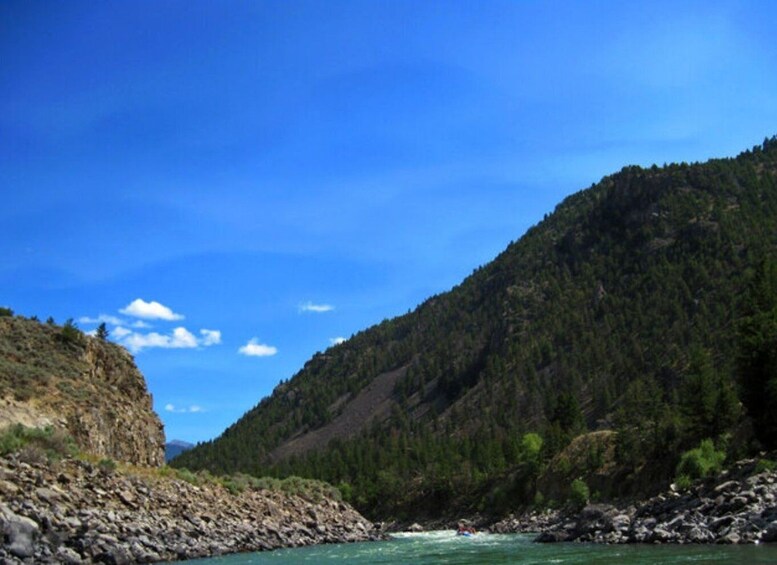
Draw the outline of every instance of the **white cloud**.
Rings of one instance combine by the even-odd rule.
[[[215,330],[201,329],[199,333],[203,336],[200,341],[203,346],[208,346],[222,343],[221,342],[221,333],[219,330]]]
[[[176,327],[173,331],[170,348],[193,348],[199,345],[198,339],[184,327]]]
[[[133,333],[128,334],[122,341],[122,342],[128,349],[134,353],[138,352],[145,348],[154,347],[165,348],[169,348],[172,340],[170,336],[160,334],[156,332],[152,332],[147,334]]]
[[[114,338],[119,339],[124,337],[133,333],[132,331],[122,326],[116,326],[111,332]]]
[[[139,298],[118,311],[125,315],[144,319],[128,320],[111,315],[101,314],[95,318],[85,316],[78,319],[79,323],[90,324],[105,323],[113,326],[110,331],[111,338],[116,342],[124,346],[132,352],[136,353],[148,348],[185,349],[213,346],[222,343],[221,331],[213,329],[200,329],[197,335],[184,327],[177,327],[169,332],[140,332],[153,326],[144,320],[156,320],[171,321],[183,319],[183,315],[175,313],[168,307],[156,301],[147,302]],[[93,335],[94,331],[88,334]]]
[[[135,354],[145,348],[156,348],[179,349],[203,347],[215,345],[221,343],[221,332],[217,330],[199,330],[203,337],[199,339],[184,327],[176,327],[171,334],[161,334],[157,332],[144,333],[134,332],[122,327],[114,329],[114,336],[117,340]]]
[[[299,305],[299,311],[301,312],[324,313],[332,311],[335,309],[334,306],[327,304],[315,304],[309,301],[309,302]]]
[[[169,307],[165,306],[160,303],[155,301],[147,302],[139,298],[130,303],[128,306],[120,310],[120,313],[138,318],[149,319],[159,319],[169,321],[182,320],[184,316],[173,312]]]
[[[330,344],[331,345],[333,346],[338,345],[345,342],[347,338],[341,337],[335,337],[333,338],[329,338]]]
[[[165,411],[175,413],[200,413],[205,411],[201,406],[197,405],[192,405],[188,407],[182,407],[180,408],[170,403],[169,403],[164,406]]]
[[[97,318],[92,318],[87,316],[83,316],[78,319],[78,323],[89,324],[93,324],[104,323],[113,325],[118,326],[123,325],[126,323],[119,318],[114,316],[104,314],[100,314]]]
[[[276,347],[258,343],[258,338],[251,338],[246,345],[242,346],[238,349],[238,352],[243,355],[261,357],[274,356],[278,351]]]

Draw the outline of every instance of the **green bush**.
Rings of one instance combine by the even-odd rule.
[[[14,311],[12,309],[5,307],[0,307],[0,317],[11,317],[14,315]]]
[[[580,509],[586,505],[590,497],[590,490],[586,483],[581,479],[575,479],[570,486],[570,495],[569,500],[574,507]]]
[[[61,330],[58,337],[64,344],[81,345],[84,341],[84,334],[80,331],[72,318],[66,321]]]
[[[5,430],[0,437],[0,455],[6,455],[20,450],[24,444],[21,436],[16,431],[16,427]]]
[[[767,471],[774,471],[777,467],[777,462],[769,459],[759,459],[756,464],[755,471],[757,473],[761,473]]]
[[[687,474],[682,474],[675,478],[675,484],[678,490],[685,491],[689,489],[692,483],[691,479]]]
[[[312,479],[303,478],[296,476],[290,476],[280,481],[280,490],[287,494],[299,496],[313,502],[317,502],[325,498],[330,498],[338,501],[342,499],[341,493],[334,487],[324,482]]]
[[[705,439],[700,443],[698,447],[683,453],[677,468],[677,477],[685,475],[691,480],[695,480],[714,475],[721,470],[725,457],[725,452],[721,451],[715,449],[715,445],[711,439]]]
[[[237,495],[243,492],[246,488],[246,482],[241,481],[239,477],[233,477],[224,477],[221,479],[221,483],[224,488],[233,495]]]
[[[158,468],[157,472],[159,476],[167,478],[168,477],[172,477],[176,476],[176,470],[169,466],[165,464],[162,467]]]
[[[38,450],[50,460],[56,460],[61,458],[75,455],[77,450],[74,440],[67,434],[50,426],[42,429],[38,428],[29,428],[18,424],[7,428],[0,433],[0,455],[6,455],[12,453],[16,453],[28,448]]]
[[[353,488],[350,483],[345,482],[341,482],[337,487],[337,489],[340,493],[342,499],[349,502],[353,499]]]
[[[112,472],[116,470],[117,466],[116,462],[110,458],[102,458],[98,463],[98,468],[103,472],[107,474]]]
[[[281,480],[274,477],[262,477],[260,478],[252,478],[251,484],[252,488],[259,490],[264,490],[277,491],[281,489]]]
[[[200,485],[198,476],[193,473],[186,468],[176,469],[176,475],[178,479],[182,480],[196,486]]]
[[[520,444],[520,449],[523,461],[535,463],[539,462],[540,455],[542,451],[543,443],[542,437],[536,433],[531,432],[522,436]]]

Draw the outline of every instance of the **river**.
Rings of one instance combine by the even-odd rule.
[[[533,536],[522,534],[490,534],[480,533],[471,537],[458,537],[451,530],[414,534],[395,534],[390,541],[350,544],[317,546],[229,556],[194,561],[190,563],[213,565],[274,565],[343,563],[350,564],[403,565],[407,564],[418,565],[444,564],[449,565],[480,565],[518,563],[525,564],[602,564],[606,565],[682,563],[705,564],[745,564],[749,565],[777,563],[777,545],[722,546],[717,545],[604,545],[571,543],[545,544],[532,544]]]

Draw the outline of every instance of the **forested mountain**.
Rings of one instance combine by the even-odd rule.
[[[633,477],[666,478],[673,474],[680,453],[711,437],[721,449],[744,451],[764,436],[753,432],[746,408],[739,402],[742,371],[742,319],[754,317],[752,291],[777,255],[777,136],[735,158],[644,168],[631,166],[570,197],[491,262],[450,291],[428,299],[411,313],[381,323],[312,358],[302,369],[217,438],[179,456],[173,464],[219,472],[313,476],[337,484],[360,509],[375,517],[437,515],[464,499],[474,509],[499,512],[543,499],[536,480],[574,437],[595,430],[616,430],[617,434],[596,434],[613,442],[618,473],[627,478],[608,490],[612,496],[644,484]],[[589,447],[591,467],[601,467],[608,444]]]

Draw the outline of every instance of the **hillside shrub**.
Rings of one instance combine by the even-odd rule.
[[[116,462],[110,458],[103,458],[98,462],[98,466],[99,470],[105,474],[109,474],[116,470],[117,466]]]
[[[588,485],[581,479],[575,479],[570,486],[570,503],[577,509],[581,509],[587,504],[590,497],[590,491]]]
[[[185,468],[181,468],[176,470],[176,474],[177,478],[193,485],[198,486],[199,484],[199,480],[198,476],[193,473],[189,470]]]
[[[74,440],[67,434],[50,426],[43,428],[31,428],[18,424],[7,428],[0,433],[0,455],[7,455],[11,453],[19,453],[25,450],[30,451],[27,455],[32,457],[31,451],[37,450],[49,460],[56,460],[75,455],[77,450]]]
[[[684,482],[683,475],[691,480],[695,480],[711,476],[720,471],[726,456],[724,451],[716,450],[714,443],[711,439],[706,439],[700,442],[699,447],[689,450],[682,454],[680,461],[677,467],[677,472],[678,482]]]
[[[777,467],[777,462],[769,459],[762,458],[757,461],[755,469],[755,473],[761,473],[767,471],[774,471]]]
[[[255,479],[252,482],[252,487],[258,490],[265,490],[276,491],[280,490],[281,486],[281,480],[277,478],[268,476]]]
[[[532,432],[523,435],[520,441],[520,456],[523,461],[529,464],[532,470],[536,472],[540,464],[543,445],[543,439],[539,434]]]
[[[84,341],[84,335],[78,328],[78,327],[72,319],[68,319],[62,327],[58,337],[64,343],[70,345],[81,345]]]
[[[237,495],[241,493],[246,489],[247,483],[236,476],[228,476],[222,478],[221,481],[222,486],[232,495]]]
[[[680,491],[685,491],[689,489],[692,485],[692,481],[688,475],[683,474],[678,476],[677,476],[675,480],[675,484],[676,488]]]
[[[350,503],[353,497],[353,488],[351,484],[347,482],[342,482],[337,485],[337,490],[340,492],[342,499]]]
[[[299,496],[313,502],[318,502],[325,498],[330,498],[338,501],[342,499],[341,493],[334,487],[324,482],[312,479],[303,478],[298,476],[290,476],[280,481],[280,490],[286,494]]]

